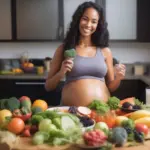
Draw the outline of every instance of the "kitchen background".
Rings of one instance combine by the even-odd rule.
[[[31,60],[36,59],[42,60],[46,57],[53,57],[56,48],[60,45],[67,30],[72,14],[80,3],[81,3],[87,0],[15,0],[0,0],[0,18],[1,22],[0,27],[0,59],[20,59],[23,54],[28,53],[28,55]],[[115,94],[120,96],[121,98],[129,96],[135,96],[146,101],[145,90],[150,84],[150,77],[147,75],[150,74],[150,16],[149,18],[150,11],[149,7],[150,5],[150,1],[148,0],[91,0],[102,5],[105,9],[106,19],[108,23],[108,27],[110,34],[110,47],[115,58],[127,65],[127,75],[121,88]],[[24,94],[28,95],[34,99],[38,97],[44,98],[41,96],[46,95],[43,91],[43,85],[45,81],[45,73],[43,76],[27,75],[21,76],[0,76],[0,83],[6,84],[6,79],[10,79],[8,85],[10,85],[10,80],[13,89],[19,82],[19,88],[16,89],[23,88],[26,92],[29,84],[31,89],[32,93],[25,93],[20,90],[20,95]],[[135,65],[139,67],[137,70],[141,72],[141,63],[144,68],[149,68],[149,70],[144,71],[139,77],[131,75]],[[60,95],[60,88],[44,99],[50,99],[47,97],[56,97],[56,102],[49,103],[54,105],[59,103]],[[10,94],[7,93],[7,88],[0,87],[2,95],[0,95],[2,99],[5,95],[12,96],[15,90]],[[39,90],[39,92],[34,92],[33,88]],[[41,85],[40,89],[37,89],[37,85]],[[30,83],[25,83],[32,80],[32,84]],[[20,78],[23,81],[20,85]],[[138,93],[143,93],[140,95],[136,94]],[[127,93],[124,93],[124,88]],[[59,98],[58,96],[58,92],[59,90]],[[36,93],[42,93],[39,95]]]
[[[43,58],[48,57],[46,56],[52,57],[56,49],[61,43],[61,42],[20,42],[22,43],[18,42],[8,43],[4,42],[6,43],[0,43],[0,58],[19,58],[22,54],[24,52],[29,52],[29,57],[32,58]],[[110,47],[112,51],[114,57],[115,57],[123,63],[127,63],[144,62],[150,62],[150,43],[146,43],[130,42],[113,42],[115,43],[110,42]]]
[[[13,35],[11,29],[15,27],[11,24],[11,11],[12,7],[13,7],[12,13],[16,13],[16,16],[12,16],[14,21],[16,18],[16,25],[15,29],[16,31],[16,35],[15,40],[19,41],[23,41],[30,40],[30,42],[24,42],[19,43],[17,42],[7,43],[0,42],[0,51],[1,53],[0,58],[17,58],[24,52],[29,52],[29,56],[32,58],[44,58],[48,56],[52,57],[56,49],[61,43],[62,33],[63,35],[66,33],[72,14],[78,5],[87,0],[75,0],[77,1],[69,0],[43,0],[45,1],[37,0],[16,0],[16,7],[10,6],[12,2],[11,0],[0,0],[0,18],[1,22],[0,29],[0,38],[2,41],[11,39]],[[110,42],[110,47],[113,53],[113,56],[120,60],[120,61],[124,63],[145,62],[149,62],[150,48],[150,29],[146,28],[150,21],[149,16],[146,18],[146,14],[144,17],[146,2],[149,4],[148,0],[144,0],[144,2],[140,2],[140,0],[121,0],[123,1],[117,0],[113,1],[109,0],[97,0],[96,2],[102,4],[106,9],[106,18],[108,23],[108,27],[110,34],[110,38],[112,42]],[[36,41],[36,39],[40,41],[43,40],[52,40],[49,42],[31,42],[32,40]],[[144,39],[139,38],[140,32],[144,33],[145,35]],[[141,26],[142,31],[138,31]],[[141,17],[143,12],[144,19]],[[146,25],[142,28],[144,23]],[[59,29],[59,35],[57,34]],[[148,20],[145,21],[144,18]],[[62,11],[64,14],[63,16]]]

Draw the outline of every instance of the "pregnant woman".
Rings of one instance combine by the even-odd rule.
[[[69,29],[65,38],[63,44],[58,47],[55,53],[51,63],[51,68],[47,79],[45,85],[46,91],[54,90],[57,86],[62,78],[66,77],[65,85],[62,91],[62,101],[61,99],[63,105],[74,106],[86,106],[90,104],[94,100],[100,100],[106,102],[110,96],[110,92],[115,91],[118,87],[121,81],[125,75],[125,66],[122,64],[118,64],[114,70],[113,63],[113,59],[111,51],[108,47],[108,42],[109,36],[106,23],[105,21],[103,9],[97,4],[93,2],[84,2],[83,4],[79,5],[72,18]],[[76,56],[74,60],[68,59],[64,57],[64,52],[70,49],[75,49],[76,53]]]

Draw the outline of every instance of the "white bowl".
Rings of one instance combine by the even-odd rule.
[[[95,120],[93,120],[94,122],[94,124],[90,126],[86,127],[82,127],[82,132],[84,132],[88,130],[92,130],[94,128],[95,124]]]
[[[51,107],[47,109],[48,111],[59,110],[61,112],[67,112],[70,107],[68,106],[59,106],[57,107]]]

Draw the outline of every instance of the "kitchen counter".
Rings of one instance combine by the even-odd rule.
[[[36,81],[36,79],[39,80],[45,80],[47,78],[47,74],[40,75],[34,74],[23,74],[19,75],[0,75],[0,79],[30,79],[28,80],[32,79],[31,80],[35,79]],[[150,76],[144,76],[146,75],[141,76],[137,76],[129,74],[128,73],[125,77],[125,80],[141,80],[150,86]],[[60,80],[63,81],[64,81],[64,79]]]
[[[127,80],[140,80],[149,85],[150,87],[150,76],[142,75],[143,76],[130,75],[126,75],[125,78]]]
[[[0,79],[23,79],[21,80],[28,79],[32,79],[30,80],[36,79],[40,79],[38,80],[42,79],[40,80],[46,79],[47,75],[45,74],[41,75],[33,74],[19,74],[21,75],[17,74],[19,75],[0,75]]]
[[[31,144],[31,139],[29,138],[21,138],[20,142],[12,147],[12,150],[80,150],[82,149],[75,147],[77,146],[72,145],[58,146],[53,147],[45,144],[43,145],[38,145],[36,146]],[[137,146],[129,147],[124,146],[124,147],[113,148],[113,150],[141,150],[141,149],[145,150],[149,150],[150,148],[150,141],[147,141],[143,144],[141,144]],[[7,147],[0,144],[0,149],[7,150],[9,149],[8,145]]]

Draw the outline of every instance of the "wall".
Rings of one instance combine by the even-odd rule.
[[[28,42],[20,43],[22,42],[10,43],[12,42],[5,43],[7,42],[3,43],[1,41],[0,46],[0,58],[19,58],[23,52],[29,52],[29,57],[32,58],[44,58],[47,56],[48,56],[52,57],[56,49],[60,44],[59,42]],[[133,63],[138,61],[143,62],[150,62],[150,43],[134,43],[128,42],[130,43],[124,43],[126,42],[121,43],[113,42],[115,43],[110,43],[110,47],[112,51],[114,57],[115,57],[121,61],[123,63]]]

